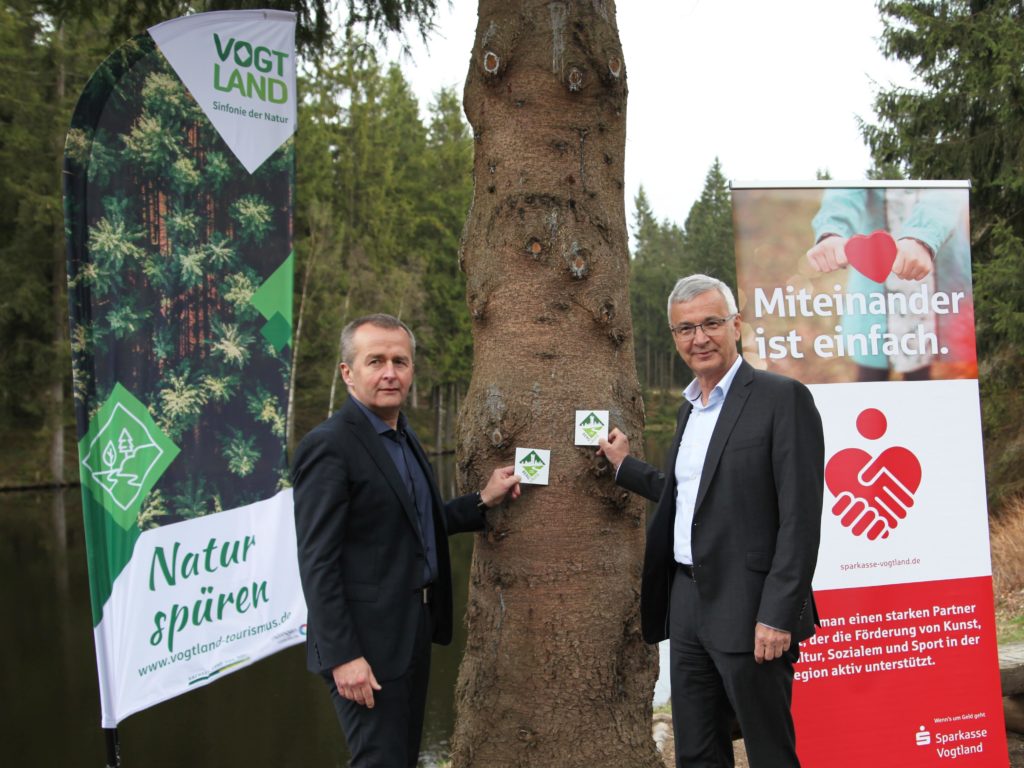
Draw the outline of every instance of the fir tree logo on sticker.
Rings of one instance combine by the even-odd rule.
[[[605,423],[594,412],[590,412],[580,423],[580,427],[589,440],[593,440],[601,433]]]
[[[519,468],[531,479],[535,478],[542,470],[545,465],[544,461],[536,451],[531,451],[519,461]]]

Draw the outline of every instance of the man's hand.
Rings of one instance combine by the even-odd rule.
[[[929,248],[921,242],[913,238],[902,238],[897,241],[897,255],[892,268],[892,272],[902,279],[909,280],[920,280],[930,274],[933,268],[932,254]]]
[[[513,501],[521,495],[520,476],[516,475],[514,465],[494,469],[485,487],[480,493],[480,499],[489,508],[499,504],[507,497]]]
[[[597,451],[597,455],[603,455],[613,466],[617,470],[624,459],[629,453],[630,449],[629,441],[626,435],[617,428],[613,428],[610,432],[607,440],[603,438],[599,438],[599,447]]]
[[[332,673],[339,694],[344,698],[371,709],[374,707],[373,691],[382,690],[364,656],[351,661],[333,668]]]
[[[845,245],[848,239],[835,235],[826,235],[817,244],[807,251],[806,257],[811,266],[820,272],[825,273],[832,272],[847,266],[848,262],[845,252]]]
[[[759,622],[755,626],[755,646],[754,651],[755,661],[760,664],[766,661],[770,661],[781,657],[783,653],[789,650],[791,643],[791,633],[774,629]]]

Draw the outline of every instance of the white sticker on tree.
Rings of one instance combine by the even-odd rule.
[[[522,484],[530,484],[547,485],[549,481],[550,455],[550,450],[529,448],[521,448],[517,447],[515,457],[515,473],[521,477]]]
[[[575,445],[597,445],[600,438],[607,439],[608,435],[609,410],[575,410]]]

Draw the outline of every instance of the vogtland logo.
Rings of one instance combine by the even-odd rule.
[[[592,440],[601,433],[604,423],[595,413],[592,412],[580,422],[580,426],[587,438]]]
[[[227,93],[235,92],[247,98],[256,98],[276,104],[282,104],[288,101],[288,87],[285,79],[285,60],[289,58],[288,53],[234,38],[223,39],[215,32],[212,37],[219,62],[213,63],[213,85],[216,90]]]
[[[536,451],[531,451],[519,461],[519,468],[531,479],[535,478],[542,470],[545,465],[545,463]]]
[[[157,427],[144,405],[121,385],[117,384],[109,397],[92,421],[88,432],[79,445],[83,481],[106,511],[125,529],[134,524],[143,499],[179,452],[178,447]]]

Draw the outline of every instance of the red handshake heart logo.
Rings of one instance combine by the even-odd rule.
[[[866,536],[869,540],[886,539],[914,505],[914,494],[920,485],[922,474],[920,462],[912,452],[905,448],[896,446],[888,448],[875,457],[865,451],[855,448],[844,449],[833,455],[826,465],[825,482],[836,499],[831,511],[854,536]],[[877,409],[869,408],[861,412],[857,419],[857,429],[863,437],[874,441],[884,435],[887,425],[885,415]]]
[[[897,246],[895,241],[889,233],[879,230],[867,236],[861,235],[856,235],[848,239],[844,247],[844,252],[849,264],[866,277],[876,282],[884,282],[887,278],[891,271],[897,255]]]

